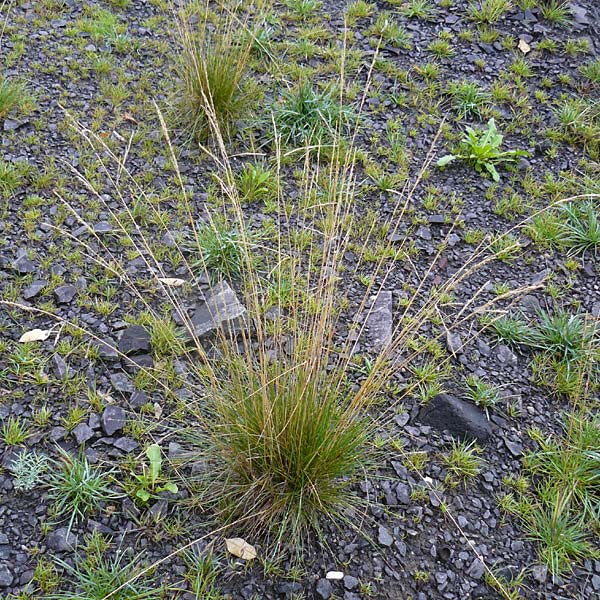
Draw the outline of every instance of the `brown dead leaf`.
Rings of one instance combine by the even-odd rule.
[[[122,115],[122,120],[130,122],[136,124],[139,122],[129,113],[125,111]]]

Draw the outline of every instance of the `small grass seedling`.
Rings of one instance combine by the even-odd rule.
[[[481,458],[478,456],[481,452],[481,448],[473,441],[453,441],[451,451],[442,457],[443,462],[448,471],[448,481],[452,482],[458,479],[464,481],[476,477],[480,470],[482,462]]]

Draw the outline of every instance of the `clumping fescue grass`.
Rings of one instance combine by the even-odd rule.
[[[203,224],[197,229],[196,238],[190,245],[199,254],[199,258],[192,263],[193,269],[201,275],[208,273],[214,279],[224,278],[239,279],[242,275],[244,267],[244,257],[252,250],[243,246],[248,243],[247,238],[237,230],[212,220],[211,223]]]
[[[596,59],[590,61],[583,65],[579,69],[580,73],[586,78],[594,85],[600,85],[600,59]]]
[[[583,145],[592,159],[597,159],[600,152],[600,102],[583,98],[563,98],[557,107],[555,113],[564,139],[569,142]]]
[[[177,93],[175,110],[178,125],[184,132],[183,136],[190,139],[203,140],[207,138],[215,126],[227,136],[232,134],[239,119],[247,114],[252,104],[253,98],[246,85],[250,57],[254,42],[254,35],[239,36],[239,31],[244,30],[245,25],[226,13],[219,14],[219,28],[215,30],[209,29],[205,19],[195,30],[192,25],[179,20],[179,29],[183,45],[179,66],[179,77],[180,85]]]
[[[470,375],[466,380],[467,389],[466,390],[466,396],[478,406],[482,407],[488,416],[489,418],[489,410],[494,408],[498,404],[500,397],[499,390],[495,387],[475,375]]]
[[[0,195],[5,198],[10,198],[23,182],[23,176],[20,170],[13,164],[0,159]]]
[[[589,373],[591,380],[596,381],[598,373],[598,366],[600,359],[600,341],[596,321],[589,315],[582,313],[570,313],[563,309],[558,309],[551,313],[541,309],[535,320],[527,320],[522,317],[503,316],[492,323],[493,328],[500,339],[508,343],[525,346],[535,349],[538,353],[532,362],[532,367],[539,381],[548,385],[557,391],[571,396],[579,394],[581,377],[585,373]]]
[[[560,309],[551,314],[546,311],[540,311],[539,320],[531,331],[525,343],[542,351],[556,356],[569,365],[575,365],[590,358],[592,353],[597,352],[598,344],[598,337],[596,325],[593,319],[587,318],[581,314],[571,314],[564,310]]]
[[[559,217],[558,240],[560,244],[567,248],[573,253],[585,255],[589,251],[595,256],[600,246],[600,224],[598,202],[591,199],[579,204],[571,203],[563,205]]]
[[[365,422],[349,410],[350,398],[342,395],[322,363],[322,350],[314,346],[316,339],[310,340],[302,360],[276,362],[269,369],[263,364],[248,365],[246,356],[239,359],[237,367],[230,363],[227,375],[233,379],[222,384],[221,396],[215,404],[216,415],[213,440],[218,442],[218,453],[227,465],[226,492],[220,499],[222,509],[231,521],[254,514],[253,526],[291,535],[292,539],[303,538],[307,527],[318,528],[321,515],[339,516],[341,509],[349,505],[351,498],[348,487],[364,463],[367,428]]]
[[[565,0],[546,0],[548,1],[541,2],[539,6],[540,11],[544,19],[565,27],[571,22],[572,14],[569,3]]]
[[[460,82],[452,82],[448,88],[448,93],[452,99],[453,105],[460,118],[464,119],[470,116],[481,118],[481,111],[490,104],[490,94],[477,83],[469,81],[462,81]]]
[[[195,594],[196,599],[211,600],[223,600],[226,598],[220,592],[217,586],[217,581],[221,568],[210,549],[203,551],[193,549],[184,553],[183,557],[188,569],[184,576],[189,583],[193,594]]]
[[[8,446],[16,446],[22,443],[29,437],[30,433],[26,424],[20,416],[11,416],[2,421],[2,426],[0,430],[0,434],[4,443]]]
[[[481,1],[471,2],[469,9],[469,14],[470,18],[479,23],[487,24],[491,24],[496,22],[511,8],[512,4],[511,0],[479,0]]]

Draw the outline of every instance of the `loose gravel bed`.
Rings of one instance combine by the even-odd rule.
[[[141,565],[161,561],[154,573],[155,598],[194,599],[184,575],[189,571],[178,549],[212,531],[207,516],[190,506],[185,484],[142,507],[128,496],[106,501],[102,510],[72,525],[57,517],[46,485],[25,492],[16,491],[11,467],[23,447],[56,458],[61,449],[74,455],[81,450],[91,463],[122,468],[129,458],[138,462],[150,440],[157,440],[172,463],[190,448],[183,434],[189,393],[185,360],[175,360],[173,393],[141,390],[139,368],[162,364],[145,328],[134,324],[147,303],[158,308],[166,302],[143,257],[128,248],[109,213],[76,176],[77,171],[105,191],[107,205],[117,214],[123,210],[100,160],[71,122],[97,134],[119,154],[127,153],[127,167],[177,233],[186,233],[168,148],[162,136],[154,102],[167,113],[174,96],[179,45],[171,7],[162,0],[95,2],[36,0],[5,3],[0,12],[6,24],[0,46],[4,77],[22,80],[30,97],[1,120],[2,160],[18,169],[19,185],[0,196],[0,297],[5,301],[41,310],[83,327],[94,337],[84,337],[48,315],[21,310],[10,304],[0,305],[0,421],[19,419],[27,425],[27,439],[16,445],[0,444],[0,597],[40,599],[51,593],[40,580],[41,567],[57,559],[69,564],[84,551],[88,534],[97,531],[113,541],[109,553],[125,548]],[[433,162],[411,201],[411,210],[395,235],[410,236],[415,249],[412,268],[398,264],[385,283],[387,313],[377,325],[384,331],[396,322],[410,285],[436,261],[427,286],[438,285],[454,274],[475,251],[474,237],[503,233],[555,200],[575,193],[583,172],[598,181],[598,144],[569,143],[548,130],[561,130],[555,111],[565,97],[600,102],[600,83],[586,80],[580,67],[600,59],[600,7],[595,0],[571,2],[569,25],[561,26],[544,19],[539,9],[510,8],[498,22],[482,28],[469,18],[469,2],[434,0],[432,18],[410,18],[401,12],[406,3],[373,2],[370,16],[345,24],[347,4],[326,0],[311,14],[299,18],[295,2],[274,5],[269,33],[275,62],[256,60],[254,77],[266,108],[301,70],[316,81],[336,81],[335,63],[345,34],[351,81],[358,99],[366,83],[377,40],[372,27],[384,11],[406,30],[408,45],[384,39],[373,70],[356,143],[385,174],[415,177],[444,118],[443,133],[434,152],[446,155],[467,125],[483,126],[488,118],[459,118],[448,92],[450,84],[469,79],[490,92],[489,116],[495,116],[507,148],[528,150],[528,157],[502,171],[498,185],[463,163],[438,170]],[[536,382],[530,363],[534,353],[506,346],[488,331],[474,336],[478,321],[471,320],[441,340],[451,359],[443,383],[445,393],[463,400],[466,377],[474,374],[500,387],[502,402],[489,413],[460,414],[460,425],[480,437],[482,465],[479,475],[463,485],[444,485],[448,469],[441,457],[453,447],[443,402],[427,415],[416,397],[407,397],[381,436],[397,443],[385,445],[379,468],[354,491],[369,502],[367,513],[350,515],[362,531],[325,524],[326,542],[305,547],[300,570],[284,555],[280,563],[260,559],[246,564],[226,554],[220,535],[210,535],[197,546],[211,544],[222,569],[216,582],[225,598],[290,598],[489,599],[502,597],[487,583],[486,566],[509,581],[522,574],[521,597],[529,599],[600,598],[600,560],[584,560],[561,578],[552,578],[518,521],[503,512],[497,501],[507,490],[503,479],[520,475],[524,453],[536,447],[527,431],[558,432],[570,401]],[[456,291],[460,305],[483,287],[482,300],[494,298],[500,285],[533,289],[515,300],[513,308],[533,317],[539,308],[567,307],[600,316],[598,264],[592,251],[574,262],[565,252],[543,246],[516,229],[520,247],[513,257],[485,265]],[[209,161],[175,129],[173,141],[196,218],[213,209]],[[389,222],[395,195],[373,179],[361,164],[360,212],[374,211],[378,227]],[[186,270],[173,262],[174,245],[161,224],[148,219],[144,228],[169,277],[182,277]],[[339,326],[343,336],[364,294],[361,263],[348,251],[343,290],[348,299],[348,321]],[[268,121],[257,106],[258,119],[247,118],[234,142],[236,151],[258,147],[268,155],[273,151],[262,143]],[[141,298],[89,257],[108,250],[144,292]],[[263,204],[247,204],[247,227],[259,233],[270,218]],[[191,313],[201,305],[208,281],[180,293]],[[100,9],[116,16],[106,35],[93,33]],[[35,328],[52,331],[45,341],[20,344],[20,335]],[[451,40],[451,56],[437,56],[430,45],[441,38]],[[405,457],[426,451],[428,461],[416,471]],[[69,589],[64,567],[56,563],[57,589]],[[390,130],[392,120],[402,142],[401,158],[397,158]],[[360,341],[359,354],[374,355],[373,341]],[[407,385],[411,373],[397,373],[397,386]],[[556,52],[538,48],[549,38],[556,43]],[[342,579],[326,579],[329,571],[342,571]],[[440,331],[432,325],[421,333],[431,337]],[[515,197],[514,210],[502,209]],[[531,50],[518,50],[519,39]]]

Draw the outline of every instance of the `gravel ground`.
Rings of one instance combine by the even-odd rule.
[[[15,490],[11,465],[22,446],[55,457],[61,448],[75,454],[81,447],[91,463],[118,465],[139,456],[151,432],[174,460],[187,444],[174,430],[182,426],[181,406],[188,400],[184,361],[174,363],[181,386],[172,395],[139,390],[138,368],[98,341],[105,340],[146,368],[160,361],[144,328],[131,325],[147,303],[157,308],[165,302],[143,259],[125,245],[108,212],[74,174],[82,173],[107,193],[107,205],[117,213],[123,209],[97,157],[68,121],[72,117],[121,153],[130,147],[126,165],[178,231],[182,226],[174,177],[152,101],[166,108],[173,97],[178,42],[171,11],[161,0],[131,0],[125,3],[38,0],[15,2],[0,9],[6,23],[0,49],[5,76],[22,80],[32,98],[1,120],[2,159],[22,173],[18,187],[0,198],[0,293],[4,300],[41,309],[80,325],[93,334],[91,345],[67,327],[54,326],[48,340],[30,345],[17,343],[24,331],[52,328],[52,317],[0,306],[0,420],[21,417],[30,434],[18,447],[0,443],[0,597],[44,598],[36,565],[51,558],[72,562],[89,532],[98,531],[148,564],[161,559],[156,578],[166,588],[155,597],[194,599],[184,579],[186,566],[175,550],[211,531],[205,516],[187,508],[185,485],[140,509],[129,497],[106,501],[104,509],[69,528],[54,515],[46,486],[25,493]],[[520,597],[546,599],[600,598],[600,561],[585,560],[563,579],[551,579],[517,521],[501,511],[497,500],[507,489],[502,479],[520,474],[523,454],[534,447],[527,430],[558,431],[568,402],[532,380],[531,355],[502,345],[488,332],[474,337],[476,322],[470,320],[452,332],[445,345],[451,356],[442,399],[428,413],[414,396],[406,398],[381,436],[403,441],[402,451],[387,445],[378,471],[354,491],[370,502],[367,513],[350,515],[364,533],[325,524],[327,542],[306,547],[300,575],[287,561],[243,563],[226,556],[219,536],[210,536],[223,569],[217,581],[224,596],[234,598],[455,599],[500,597],[485,581],[485,564],[508,580],[524,573]],[[403,17],[396,3],[375,2],[371,15],[348,26],[347,48],[360,59],[350,77],[362,91],[374,50],[371,26],[383,11],[390,11],[410,36],[410,49],[384,41],[372,78],[358,143],[386,173],[416,175],[443,118],[447,121],[436,151],[441,157],[470,120],[460,120],[446,92],[452,83],[468,78],[488,90],[503,83],[511,96],[504,102],[493,95],[491,105],[508,148],[528,150],[529,156],[503,172],[498,185],[463,164],[429,169],[398,232],[411,237],[417,250],[413,269],[399,265],[385,282],[382,317],[357,350],[366,355],[398,318],[407,287],[436,260],[428,285],[436,285],[453,275],[475,251],[467,232],[499,233],[575,188],[559,182],[598,167],[589,149],[548,135],[562,95],[600,100],[598,84],[586,82],[579,68],[600,56],[600,6],[593,0],[571,2],[572,20],[565,28],[543,19],[539,10],[512,9],[488,30],[498,30],[497,40],[483,42],[464,0],[454,0],[449,8],[435,0],[436,14],[430,19]],[[493,298],[498,285],[533,285],[549,277],[556,294],[542,285],[515,301],[515,308],[532,315],[540,307],[577,306],[597,317],[600,312],[598,269],[595,256],[586,254],[575,269],[563,252],[541,246],[517,230],[521,248],[513,258],[488,264],[457,289],[458,302],[464,302],[483,286],[482,299]],[[284,4],[273,8],[272,45],[282,64],[273,70],[257,64],[255,75],[267,107],[297,63],[323,82],[336,78],[330,57],[344,33],[345,3],[326,0],[311,17],[301,20]],[[448,470],[440,457],[452,447],[447,414],[453,398],[464,398],[465,378],[473,373],[500,387],[503,400],[489,415],[460,404],[456,428],[479,437],[484,463],[478,476],[464,485],[443,485]],[[196,149],[180,146],[178,159],[198,217],[210,210],[210,173]],[[98,238],[145,292],[140,299],[86,255],[102,252]],[[376,211],[377,224],[389,223],[394,195],[370,183],[361,189],[360,209]],[[357,279],[358,259],[349,252],[343,289],[349,300],[348,319],[354,318],[365,288]],[[96,9],[110,10],[117,17],[107,36],[86,32]],[[404,156],[397,162],[387,133],[392,118],[400,124]],[[249,227],[258,231],[269,217],[260,202],[247,206]],[[156,248],[173,246],[160,225],[149,220],[146,229]],[[240,149],[265,133],[259,125],[241,131],[235,143]],[[429,45],[441,36],[451,40],[452,56],[435,56]],[[417,472],[407,464],[406,455],[426,451],[430,460]],[[186,272],[166,251],[162,266],[171,278]],[[202,304],[197,288],[180,292],[190,310]],[[515,196],[520,216],[497,210],[499,202]],[[93,227],[94,236],[67,210],[65,200]],[[309,58],[299,43],[310,39],[318,48]],[[554,39],[557,52],[537,49],[541,40]],[[526,60],[528,76],[516,77],[514,64]],[[83,252],[61,229],[84,241],[90,252]],[[411,374],[399,371],[396,384],[404,386]],[[342,580],[325,578],[330,570],[343,572]],[[526,55],[516,47],[521,39],[532,49]],[[84,410],[74,425],[73,406]],[[569,42],[585,50],[571,54]],[[433,324],[423,335],[438,335]],[[435,64],[435,79],[426,73]]]

